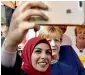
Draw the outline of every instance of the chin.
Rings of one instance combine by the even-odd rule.
[[[48,69],[46,68],[42,69],[44,68],[42,68],[37,71],[44,72]]]
[[[57,63],[57,60],[53,60],[52,59],[51,64],[53,64]]]

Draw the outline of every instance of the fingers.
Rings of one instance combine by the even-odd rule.
[[[22,2],[20,6],[16,9],[14,14],[13,15],[13,19],[15,19],[15,21],[19,22],[23,21],[27,21],[33,16],[34,19],[34,16],[39,16],[38,20],[39,19],[41,18],[42,20],[46,20],[47,22],[48,18],[44,13],[43,13],[39,10],[34,10],[29,8],[35,8],[48,9],[48,8],[44,3],[40,2],[35,2],[31,3],[33,2],[23,1],[25,2]]]
[[[21,22],[19,25],[19,30],[23,32],[27,32],[30,28],[31,29],[35,27],[35,23],[31,23],[27,22],[23,21],[25,22]]]
[[[48,10],[48,6],[43,3],[44,2],[39,2],[38,5],[38,7],[43,9],[44,10]]]
[[[43,13],[38,10],[34,10],[31,9],[27,10],[19,15],[20,16],[16,17],[16,21],[20,22],[23,21],[28,21],[28,19],[29,19],[33,16],[40,16],[42,19],[47,20],[48,20],[48,17]]]
[[[37,8],[38,10],[38,8],[43,10],[47,10],[48,9],[47,5],[46,5],[42,2],[37,2],[33,3],[33,2],[28,5],[30,5],[30,9],[33,8]]]
[[[24,33],[30,29],[34,28],[34,30],[35,32],[39,30],[40,28],[40,26],[39,25],[35,25],[35,23],[23,22],[19,23],[22,25],[19,25],[19,30],[22,31],[26,31]]]
[[[22,10],[22,12],[28,9],[35,8],[44,9],[42,10],[47,10],[48,9],[47,5],[46,5],[42,2],[38,1],[40,2],[32,2],[24,1],[21,6],[23,6],[19,8],[21,12]]]

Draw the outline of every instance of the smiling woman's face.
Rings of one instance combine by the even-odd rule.
[[[85,44],[85,29],[80,29],[82,30],[77,31],[77,42],[81,42],[81,43]]]
[[[45,43],[38,43],[40,44],[36,45],[33,51],[31,58],[33,69],[34,67],[37,71],[44,72],[45,72],[51,63],[51,51],[49,45]]]

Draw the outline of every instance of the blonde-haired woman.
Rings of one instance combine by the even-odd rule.
[[[69,75],[67,74],[74,75],[78,75],[78,74],[74,68],[66,63],[59,61],[61,57],[61,55],[59,55],[60,49],[61,51],[60,47],[62,40],[63,33],[61,29],[58,28],[60,27],[54,26],[42,26],[40,30],[39,29],[39,33],[38,36],[41,37],[46,38],[49,42],[51,46],[52,50],[52,58],[51,62],[52,66],[51,64],[52,70],[51,75],[59,75],[57,74],[64,75]],[[73,72],[73,73],[72,74],[72,72]]]

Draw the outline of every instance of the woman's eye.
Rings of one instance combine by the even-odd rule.
[[[83,32],[80,32],[77,34],[81,34]]]
[[[35,53],[40,54],[42,52],[40,50],[36,50]]]
[[[85,32],[84,33],[85,35]]]
[[[55,41],[58,42],[60,41],[56,39]]]
[[[47,55],[51,55],[51,52],[49,51],[46,52]]]

